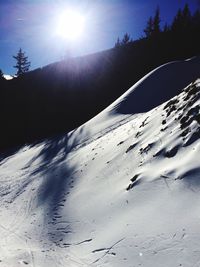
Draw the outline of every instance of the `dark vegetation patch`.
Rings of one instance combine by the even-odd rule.
[[[132,150],[136,147],[137,143],[135,143],[129,147],[126,151],[126,153],[130,152]]]
[[[189,125],[193,122],[194,118],[192,116],[188,116],[188,114],[185,115],[185,116],[181,118],[180,122],[181,126],[180,124],[181,129],[185,129],[186,127],[191,126]]]
[[[143,133],[141,132],[137,132],[135,136],[136,138],[140,137]]]
[[[148,124],[147,121],[149,117],[149,116],[146,118],[145,119],[139,127],[140,128],[141,128],[147,125]]]
[[[167,117],[170,116],[173,111],[176,111],[176,107],[177,106],[173,105],[167,110]]]
[[[119,146],[123,144],[125,142],[123,141],[120,142],[116,145]]]
[[[190,125],[195,121],[200,125],[200,106],[198,105],[194,106],[196,101],[200,98],[200,91],[198,87],[195,82],[185,88],[183,91],[185,94],[183,98],[184,102],[180,102],[177,98],[170,100],[164,107],[165,112],[166,110],[166,118],[162,120],[162,125],[165,125],[167,122],[167,118],[173,111],[179,114],[177,116],[174,120],[179,121],[180,125],[180,129],[182,130],[180,136],[183,137],[183,140],[187,139],[187,140],[184,144],[184,146],[191,144],[199,138],[199,127],[196,132],[192,133],[190,137],[187,136],[192,132]],[[169,152],[166,152],[165,156],[169,157],[172,153],[173,156],[173,151]],[[179,107],[176,106],[179,102]],[[160,130],[163,131],[163,129]]]
[[[138,179],[140,175],[141,174],[137,174],[132,177],[134,178],[131,178],[131,182],[126,189],[128,191],[132,189],[132,188],[138,184],[139,184],[139,180]]]
[[[164,157],[170,158],[174,157],[177,153],[180,146],[181,145],[177,145],[172,148],[166,151],[164,155],[166,156]]]
[[[182,130],[181,136],[183,137],[188,136],[186,135],[190,132],[190,128],[189,127],[187,128],[183,131]]]
[[[171,100],[164,106],[164,110],[166,111],[166,117],[169,117],[170,116],[172,112],[177,110],[177,106],[175,105],[180,101],[176,98]],[[167,123],[166,122],[166,120],[163,120],[163,124]]]
[[[151,143],[147,145],[143,148],[140,148],[139,152],[140,150],[140,154],[146,153],[153,147],[154,143]]]
[[[168,102],[164,107],[164,110],[166,110],[166,109],[171,107],[172,106],[173,106],[179,102],[180,101],[176,98],[174,99],[173,99],[169,101]]]
[[[195,121],[199,124],[200,124],[200,107],[199,105],[195,105],[197,106],[191,108],[199,98],[200,96],[199,88],[194,84],[191,84],[185,91],[187,96],[183,99],[187,99],[188,100],[186,105],[184,106],[183,113],[179,116],[180,122],[180,128],[183,130],[182,135],[183,136],[187,136],[186,131],[187,133],[191,132],[189,130],[185,130],[185,128],[187,129],[191,124],[194,120]],[[189,93],[190,97],[187,97],[188,95]]]
[[[167,126],[163,128],[162,127],[160,131],[163,132],[168,128]]]
[[[187,93],[185,97],[184,96],[184,101],[187,101],[188,100],[197,93],[199,92],[199,90],[195,84],[194,83],[192,84],[185,89],[184,91]]]

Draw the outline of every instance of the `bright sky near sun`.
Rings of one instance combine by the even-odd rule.
[[[163,21],[170,22],[179,7],[183,7],[187,1],[193,11],[197,4],[198,0],[192,0],[188,1],[182,0],[165,0],[161,1],[155,0],[78,0],[33,0],[0,0],[0,68],[5,73],[12,74],[16,71],[13,68],[14,63],[12,55],[15,55],[20,47],[25,51],[31,62],[31,69],[43,66],[55,61],[59,61],[69,54],[75,56],[91,53],[113,47],[118,36],[122,37],[126,32],[130,33],[133,39],[141,37],[148,17],[152,15],[159,4]]]
[[[83,31],[85,30],[86,32],[85,26],[86,20],[86,16],[83,15],[85,14],[78,13],[76,10],[70,9],[65,10],[62,14],[58,14],[58,25],[56,26],[57,34],[65,39],[66,39],[71,42],[73,41],[74,42],[81,38],[81,36],[87,33]]]

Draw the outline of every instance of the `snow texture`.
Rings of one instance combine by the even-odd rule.
[[[200,266],[200,168],[199,160],[200,146],[200,80],[195,80],[200,68],[200,58],[194,58],[187,61],[170,63],[159,68],[147,75],[110,106],[94,118],[68,134],[36,144],[24,147],[3,158],[0,163],[0,266],[5,267],[31,266],[36,267],[74,267],[78,266],[133,267],[139,266],[152,267],[170,267],[174,266],[195,267]]]

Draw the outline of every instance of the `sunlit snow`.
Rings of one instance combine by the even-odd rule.
[[[195,58],[188,61],[176,62],[162,66],[146,76],[104,111],[88,122],[68,134],[30,146],[26,146],[2,159],[0,165],[0,265],[4,267],[15,267],[24,265],[45,267],[66,266],[70,267],[85,266],[125,267],[142,266],[149,267],[174,266],[195,267],[199,266],[200,252],[200,179],[199,155],[200,151],[200,117],[199,113],[200,97],[200,80],[191,80],[191,74],[196,71],[197,66],[200,70],[200,58]],[[144,99],[146,90],[154,91],[157,86],[168,99],[166,102],[146,112],[135,114],[131,104],[138,90],[142,90],[144,101],[139,104],[145,109],[149,102]],[[175,77],[171,82],[175,93],[172,97],[170,91],[163,90],[165,77]],[[157,96],[152,94],[151,104],[155,105],[153,101]],[[182,81],[185,87],[178,88]]]

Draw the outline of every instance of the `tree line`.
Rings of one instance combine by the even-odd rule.
[[[150,40],[154,39],[155,40],[160,37],[164,37],[164,35],[169,37],[170,35],[176,39],[180,37],[187,36],[188,34],[191,35],[195,33],[199,33],[200,29],[200,12],[198,8],[194,13],[193,15],[191,11],[190,10],[189,5],[186,3],[183,9],[178,9],[178,10],[171,24],[169,24],[165,23],[163,27],[161,27],[161,23],[160,10],[157,6],[154,16],[150,16],[148,20],[147,21],[145,29],[143,30],[144,34],[145,35],[141,37],[141,40]],[[125,33],[121,41],[119,37],[116,42],[114,48],[118,48],[125,45],[130,44],[135,42],[128,33]]]
[[[161,26],[160,10],[157,8],[154,15],[148,19],[143,35],[139,40],[133,41],[128,33],[121,39],[117,39],[117,45],[111,49],[94,54],[76,58],[70,58],[26,73],[10,81],[0,80],[0,113],[1,115],[0,150],[20,144],[32,142],[41,138],[44,138],[72,130],[93,117],[119,97],[136,82],[146,74],[157,67],[165,63],[176,60],[180,60],[200,55],[200,40],[199,35],[200,29],[199,10],[192,14],[188,7],[186,6],[178,11],[174,19],[170,25]],[[124,114],[125,110],[119,110]],[[200,77],[200,69],[199,74],[197,78]],[[137,103],[134,104],[136,108]]]
[[[165,35],[169,37],[177,39],[178,38],[188,34],[188,33],[199,32],[200,30],[200,11],[196,10],[194,14],[192,15],[188,4],[185,4],[184,8],[178,10],[175,16],[171,25],[165,23],[164,27],[161,27],[161,23],[160,10],[157,6],[154,16],[150,16],[147,21],[145,29],[143,31],[145,35],[141,37],[142,40],[147,39],[145,40],[150,40],[154,39],[155,40]],[[31,64],[24,52],[20,47],[18,54],[12,57],[16,60],[16,65],[13,67],[17,69],[16,76],[19,76],[29,71]],[[125,33],[122,39],[118,37],[116,42],[113,48],[119,48],[135,42],[128,33]],[[0,68],[0,78],[4,77],[3,76],[3,72]]]

